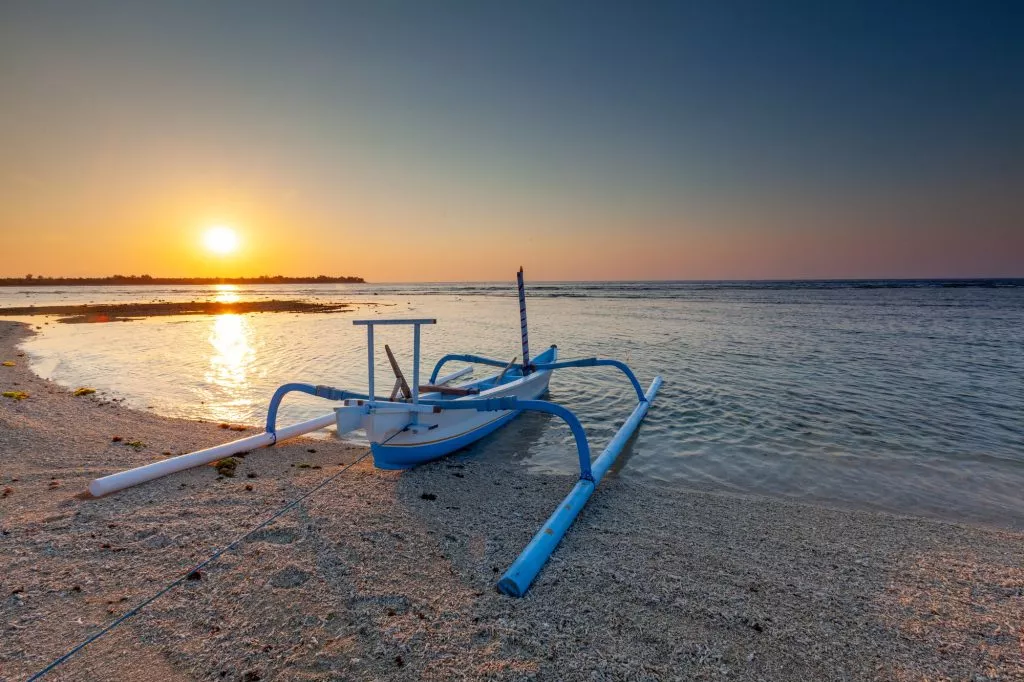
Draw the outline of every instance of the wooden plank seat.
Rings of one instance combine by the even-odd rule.
[[[389,346],[385,344],[384,348],[388,359],[396,378],[396,382],[389,399],[393,401],[401,394],[405,400],[410,400],[412,396],[411,390],[401,369]],[[468,388],[452,387],[444,385],[424,384],[418,387],[418,393],[428,393],[433,392],[453,396],[464,396],[480,394],[479,388]],[[517,357],[512,359],[496,377],[494,385],[500,384],[508,371],[515,365]]]
[[[426,393],[435,392],[444,395],[463,396],[479,394],[479,388],[463,388],[440,385],[427,384],[419,386],[419,393]]]

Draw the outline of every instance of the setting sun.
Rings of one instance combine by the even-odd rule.
[[[203,239],[205,247],[210,251],[219,254],[228,254],[237,250],[239,242],[237,234],[231,227],[223,226],[213,226],[205,231]]]

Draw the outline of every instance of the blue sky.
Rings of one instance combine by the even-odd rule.
[[[1024,275],[1024,209],[1024,5],[1007,2],[788,2],[645,3],[467,2],[25,2],[6,2],[0,10],[0,142],[10,151],[0,163],[1,198],[0,228],[14,234],[34,225],[53,237],[98,229],[111,197],[150,197],[154,206],[174,205],[178,221],[219,211],[263,237],[286,223],[318,242],[344,230],[367,250],[385,248],[365,231],[420,246],[413,221],[458,245],[483,231],[537,245],[554,237],[559,249],[595,233],[594,276],[614,265],[623,277],[641,276],[652,267],[663,277]],[[165,218],[128,204],[108,220],[113,234],[175,229]],[[893,258],[855,256],[849,245],[882,237]],[[813,242],[813,248],[773,251],[765,268],[745,249]],[[913,244],[932,240],[927,257],[915,257]],[[709,250],[698,264],[692,250],[701,243]],[[554,258],[540,266],[559,279]],[[409,267],[416,277],[433,278],[431,271]],[[563,276],[590,276],[579,267]]]

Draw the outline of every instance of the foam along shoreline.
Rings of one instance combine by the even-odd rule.
[[[160,316],[236,314],[255,313],[329,313],[344,312],[354,309],[354,303],[328,304],[289,300],[228,302],[207,301],[106,304],[88,304],[10,307],[0,308],[0,316],[51,316],[64,315],[56,320],[63,323],[93,323],[123,321]]]
[[[847,679],[851,680],[1018,679],[1024,676],[1021,639],[1024,634],[1024,534],[877,513],[839,510],[778,500],[679,490],[607,477],[523,600],[504,597],[493,586],[572,483],[572,477],[531,475],[519,463],[495,456],[488,443],[408,472],[382,472],[364,460],[318,493],[76,655],[54,672],[53,679],[463,679]],[[0,398],[0,669],[5,679],[24,679],[154,593],[191,567],[356,459],[364,451],[339,441],[292,441],[238,458],[232,467],[200,467],[95,500],[80,497],[90,479],[238,437],[223,425],[171,419],[126,409],[102,393],[79,396],[33,374],[16,346],[32,332],[23,323],[0,322],[0,364],[0,390],[25,392],[25,399]],[[501,435],[527,444],[551,425],[524,417],[508,426]]]

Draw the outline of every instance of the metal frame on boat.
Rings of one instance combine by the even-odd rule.
[[[443,356],[434,367],[428,384],[420,385],[420,326],[434,324],[434,319],[354,320],[354,324],[367,328],[368,388],[367,394],[321,385],[290,383],[278,388],[270,401],[264,433],[92,480],[88,489],[93,496],[102,496],[150,480],[337,424],[339,435],[363,428],[370,442],[375,466],[384,469],[406,469],[445,456],[490,434],[526,410],[551,414],[565,421],[575,438],[580,470],[579,481],[499,581],[498,588],[505,594],[522,597],[646,414],[663,380],[656,376],[646,391],[627,365],[617,360],[593,358],[558,361],[558,348],[553,345],[531,360],[529,351],[523,273],[520,268],[518,282],[522,338],[522,363],[506,362],[476,355],[454,354]],[[611,366],[625,373],[637,394],[637,403],[629,417],[597,458],[591,461],[590,446],[578,417],[560,404],[539,399],[546,393],[552,372],[556,369]],[[383,325],[413,326],[413,372],[411,389],[388,347],[384,346],[396,375],[396,384],[389,399],[375,395],[374,357],[374,328]],[[330,414],[282,428],[277,427],[277,414],[283,398],[295,391],[342,403]],[[471,373],[473,364],[503,368],[499,373],[454,387],[451,383]],[[439,378],[445,364],[457,360],[471,365]]]

